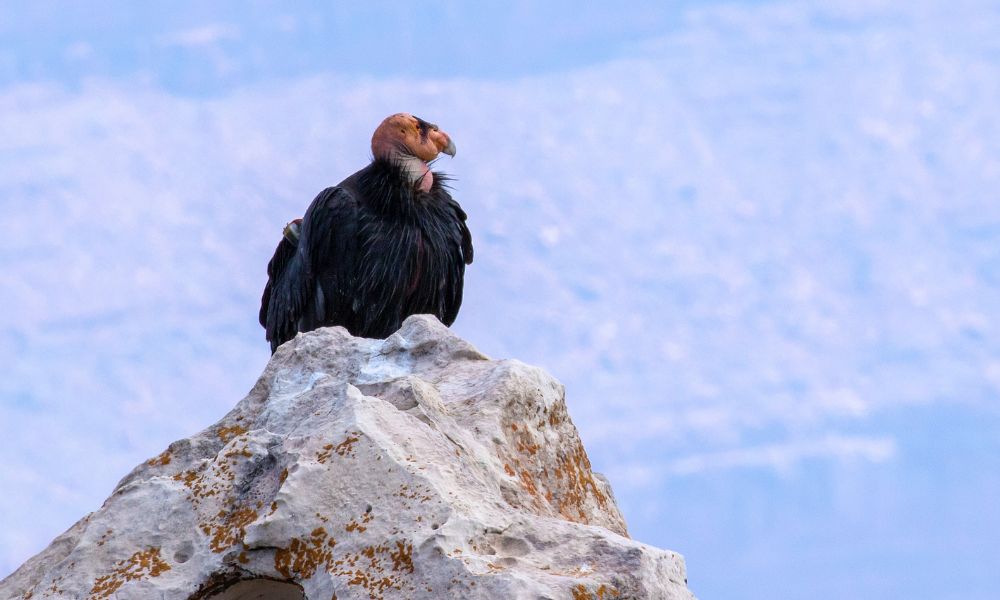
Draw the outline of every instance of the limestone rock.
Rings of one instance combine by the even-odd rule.
[[[689,598],[682,556],[632,541],[606,480],[593,472],[575,427],[568,416],[562,386],[541,370],[513,360],[491,361],[430,316],[416,316],[386,341],[353,338],[343,328],[328,328],[301,335],[279,349],[250,393],[222,420],[191,438],[179,440],[126,475],[100,509],[84,518],[0,584],[0,598],[314,599],[445,598],[538,599]]]

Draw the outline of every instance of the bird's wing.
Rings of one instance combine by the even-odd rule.
[[[266,339],[270,342],[272,353],[283,343],[294,337],[298,330],[298,320],[304,309],[310,295],[311,281],[303,275],[305,267],[299,243],[283,236],[276,249],[267,269],[269,278],[262,296],[259,321],[265,329]]]
[[[323,325],[342,324],[329,316],[343,311],[341,296],[348,292],[353,274],[354,257],[351,252],[356,245],[354,232],[356,228],[356,203],[351,194],[338,187],[324,189],[313,201],[302,220],[297,242],[285,237],[280,241],[268,266],[268,279],[262,298],[259,320],[264,328],[273,353],[280,345],[294,337],[298,331],[309,331]]]
[[[259,321],[262,327],[267,328],[267,318],[274,287],[287,266],[288,262],[295,256],[297,242],[291,241],[283,236],[267,266],[267,271],[268,279],[263,292],[261,300],[261,305],[259,313]]]
[[[355,280],[358,251],[359,204],[356,193],[344,187],[338,186],[322,191],[313,202],[304,218],[300,245],[307,267],[306,276],[314,283],[307,311],[302,314],[302,330],[307,331],[321,326],[342,325],[353,331],[354,319],[353,298],[355,294]]]
[[[458,202],[449,196],[449,204],[454,212],[457,219],[461,241],[460,245],[462,252],[464,264],[468,265],[473,263],[473,246],[470,232],[466,223],[467,215]]]
[[[456,319],[463,300],[464,276],[465,265],[473,264],[473,248],[471,234],[466,223],[467,215],[458,203],[448,195],[448,203],[455,216],[454,227],[452,231],[452,241],[460,253],[456,260],[450,261],[452,271],[448,279],[449,283],[442,318],[443,323],[450,326]]]

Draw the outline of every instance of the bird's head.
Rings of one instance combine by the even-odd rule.
[[[448,134],[440,130],[438,126],[407,113],[398,113],[385,118],[373,134],[371,146],[374,157],[397,160],[415,157],[426,163],[436,159],[441,152],[453,157],[456,152],[455,146]]]

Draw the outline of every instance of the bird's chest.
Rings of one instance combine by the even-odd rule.
[[[368,228],[365,243],[365,261],[360,267],[383,282],[397,293],[408,295],[416,293],[421,287],[434,286],[450,253],[446,236],[447,224],[434,210],[426,209],[412,213],[378,221]]]

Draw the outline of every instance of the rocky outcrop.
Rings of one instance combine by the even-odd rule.
[[[0,598],[162,598],[166,599],[527,598],[690,598],[681,556],[630,540],[607,480],[593,473],[577,432],[568,415],[561,385],[541,370],[516,361],[491,361],[430,316],[409,317],[400,331],[384,341],[353,338],[341,328],[327,328],[299,336],[279,349],[250,393],[219,422],[191,438],[178,441],[125,477],[100,509],[82,520],[0,584]]]

